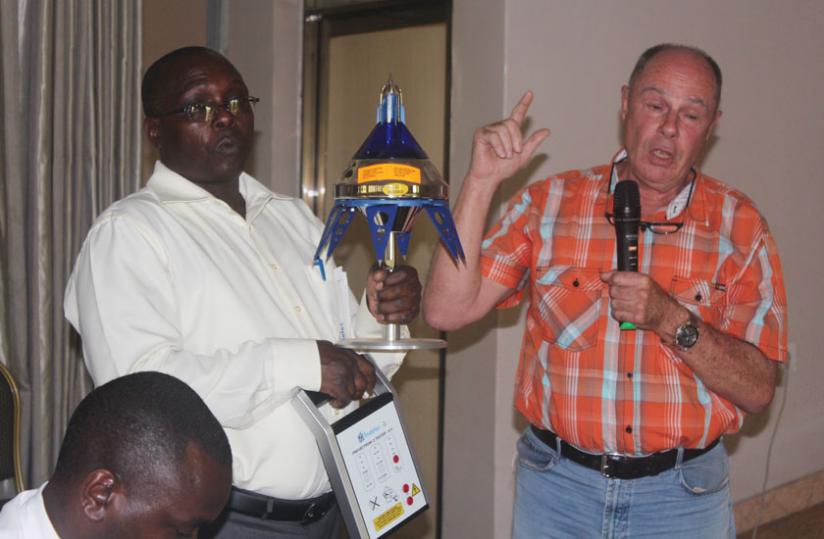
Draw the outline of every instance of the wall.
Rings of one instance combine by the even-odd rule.
[[[303,9],[302,0],[245,0],[241,2],[224,1],[224,13],[227,19],[227,38],[225,52],[244,76],[250,91],[262,99],[256,111],[255,150],[247,167],[248,171],[277,192],[294,196],[299,195],[301,85]]]
[[[767,487],[780,485],[824,468],[824,424],[820,420],[824,399],[820,386],[824,365],[816,360],[814,336],[821,318],[816,308],[824,302],[824,291],[819,280],[806,278],[807,269],[822,265],[822,251],[815,246],[816,234],[824,230],[824,218],[818,208],[824,199],[824,186],[816,174],[824,129],[824,115],[818,101],[824,79],[824,63],[820,55],[824,38],[818,30],[824,21],[824,5],[812,2],[731,1],[723,3],[701,0],[690,2],[640,0],[602,3],[520,0],[478,3],[474,0],[455,0],[453,39],[452,185],[457,187],[467,166],[472,128],[506,115],[525,89],[533,89],[537,96],[531,111],[532,127],[549,126],[553,131],[532,171],[511,180],[506,193],[552,172],[607,161],[619,145],[619,91],[639,53],[648,46],[665,40],[699,45],[715,56],[724,71],[723,117],[703,170],[747,192],[767,217],[781,252],[788,292],[792,360],[769,411],[748,419],[741,434],[726,439],[732,455],[732,490],[736,501],[760,493],[771,436],[775,435]],[[522,425],[512,410],[513,377],[522,331],[519,311],[496,314],[497,330],[473,328],[450,335],[450,343],[467,342],[466,349],[450,350],[447,384],[447,449],[448,477],[458,484],[479,482],[478,476],[493,468],[492,486],[467,496],[446,484],[444,534],[451,538],[469,520],[476,537],[507,537],[511,520],[513,447]],[[466,421],[469,402],[476,417],[489,417],[483,429],[489,435],[474,445],[478,465],[466,463],[451,452],[462,447],[466,433],[456,427]],[[469,380],[480,380],[484,401]],[[778,430],[774,430],[784,397],[786,401]]]
[[[497,356],[498,331],[494,329],[497,322],[495,315],[491,314],[468,329],[450,334],[446,365],[445,418],[444,431],[442,536],[446,538],[458,537],[508,537],[508,530],[502,535],[493,532],[492,524],[498,508],[511,504],[506,497],[500,498],[496,491],[499,476],[506,477],[496,469],[507,464],[496,457],[499,431],[497,414],[511,414],[511,400],[499,407],[497,393],[506,387],[496,378],[496,366],[501,362]],[[503,21],[506,5],[498,0],[458,0],[453,5],[451,117],[450,150],[450,192],[454,200],[469,162],[472,132],[475,128],[498,118],[504,101],[504,83],[505,39]]]

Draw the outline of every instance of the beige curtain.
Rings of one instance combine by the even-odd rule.
[[[22,449],[27,487],[39,486],[50,475],[70,412],[92,386],[82,363],[78,336],[71,331],[63,316],[63,292],[73,261],[95,216],[111,202],[137,189],[140,182],[140,125],[139,88],[141,65],[140,28],[141,0],[0,0],[0,69],[0,117],[3,124],[0,139],[0,360],[7,364],[19,383],[23,402]]]

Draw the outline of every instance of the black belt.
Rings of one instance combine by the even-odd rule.
[[[230,498],[228,505],[229,509],[246,515],[268,520],[287,521],[295,521],[308,524],[318,520],[326,514],[335,504],[335,497],[332,491],[315,498],[303,500],[283,500],[232,487]]]
[[[617,455],[598,455],[586,453],[563,441],[555,433],[530,425],[532,431],[541,441],[554,450],[558,448],[558,443],[560,439],[560,455],[588,468],[596,470],[606,477],[622,479],[632,479],[656,475],[674,467],[677,461],[678,450],[674,449],[656,453],[643,457],[633,457]],[[713,449],[721,439],[717,439],[704,449],[683,449],[682,462],[693,459]]]

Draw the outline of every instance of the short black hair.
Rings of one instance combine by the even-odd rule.
[[[61,447],[52,481],[70,482],[84,477],[95,469],[107,469],[118,475],[139,497],[144,489],[169,476],[173,477],[185,459],[188,444],[195,444],[220,465],[231,470],[232,458],[229,442],[223,429],[205,403],[192,388],[177,378],[160,372],[139,372],[115,379],[93,390],[79,404],[72,415]]]
[[[648,63],[656,56],[661,53],[671,51],[683,51],[688,52],[705,61],[712,72],[715,82],[715,95],[716,107],[720,106],[720,102],[722,83],[722,72],[717,62],[707,53],[703,50],[697,47],[679,44],[669,43],[662,43],[646,49],[638,59],[631,73],[628,84],[631,89],[634,83],[644,70]]]
[[[144,116],[153,117],[166,112],[159,109],[163,94],[162,93],[165,87],[172,78],[181,74],[181,63],[199,57],[211,57],[222,61],[236,70],[233,64],[224,56],[218,52],[207,47],[197,46],[186,46],[169,52],[154,62],[146,71],[143,77],[141,87],[141,93]]]

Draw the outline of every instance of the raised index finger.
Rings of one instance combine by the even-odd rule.
[[[514,120],[520,125],[523,121],[527,114],[530,105],[533,99],[533,93],[528,90],[524,94],[519,102],[517,103],[513,109],[510,117]]]

